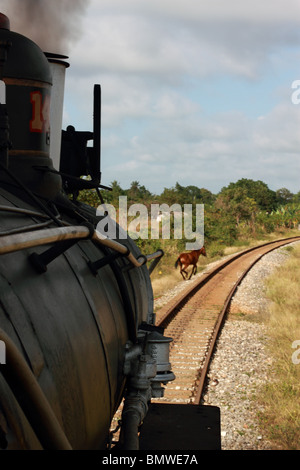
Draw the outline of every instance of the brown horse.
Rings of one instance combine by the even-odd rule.
[[[197,263],[200,255],[207,256],[206,253],[204,245],[202,248],[198,250],[194,250],[188,253],[181,253],[177,259],[175,263],[175,267],[176,269],[179,263],[180,268],[180,272],[184,280],[186,280],[188,275],[187,271],[185,270],[189,265],[193,265],[193,267],[190,275],[188,279],[191,279],[192,275],[197,273]],[[185,278],[183,273],[185,273]]]

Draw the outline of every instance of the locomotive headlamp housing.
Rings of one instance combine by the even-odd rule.
[[[52,161],[50,157],[50,114],[52,79],[52,75],[48,60],[44,53],[37,44],[21,34],[10,31],[9,26],[9,21],[3,13],[0,17],[0,45],[11,44],[2,65],[1,78],[6,86],[6,105],[9,124],[9,129],[11,145],[8,166],[10,171],[22,182],[37,194],[52,199],[57,195],[61,187],[61,177],[50,172],[40,172],[37,167],[53,169]],[[1,180],[5,182],[5,177],[1,174]]]

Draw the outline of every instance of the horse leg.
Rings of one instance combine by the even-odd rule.
[[[194,264],[191,272],[191,273],[189,277],[190,280],[192,276],[194,274],[196,274],[197,270],[197,266],[195,265]]]
[[[180,272],[183,278],[184,281],[185,279],[186,281],[187,273],[184,269],[181,269]],[[183,273],[185,273],[186,276],[185,277]]]
[[[185,270],[187,267],[187,265],[182,265],[181,267],[181,271],[180,271],[184,280],[186,280],[188,275],[187,271]],[[184,277],[183,273],[185,273],[185,277]]]
[[[176,268],[179,263],[180,269],[180,273],[185,281],[185,278],[183,274],[184,271],[182,261],[181,263],[180,258],[178,258],[175,264],[175,266]]]

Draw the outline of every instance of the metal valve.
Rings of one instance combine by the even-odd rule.
[[[164,388],[160,385],[162,384],[166,385],[169,381],[173,381],[175,379],[175,375],[171,370],[171,365],[169,361],[169,344],[173,339],[169,337],[166,337],[157,331],[152,331],[147,337],[145,353],[154,359],[156,363],[156,373],[155,377],[151,378],[152,392],[152,397],[162,397],[164,393]]]

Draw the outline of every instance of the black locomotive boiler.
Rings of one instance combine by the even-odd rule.
[[[94,128],[92,132],[77,132],[72,126],[61,133],[61,83],[55,83],[68,65],[65,57],[43,52],[32,40],[10,30],[9,18],[0,13],[0,354],[0,449],[107,449],[112,417],[125,396],[120,444],[123,449],[138,449],[138,428],[146,413],[152,396],[161,396],[164,383],[174,379],[168,359],[169,338],[154,326],[153,296],[149,272],[162,254],[143,256],[130,237],[111,240],[96,229],[99,219],[94,209],[78,201],[76,196],[81,189],[91,187],[98,191],[101,187],[100,158],[100,87],[96,84],[94,92]],[[83,179],[82,175],[90,175],[90,179]]]

